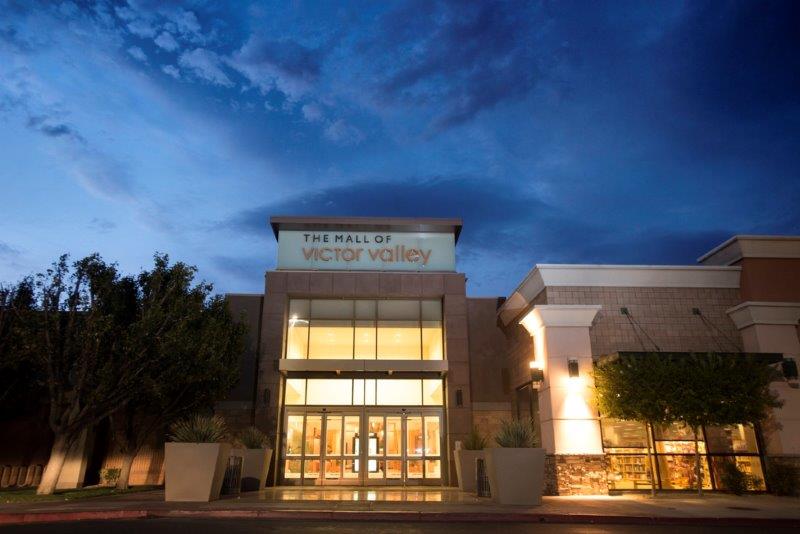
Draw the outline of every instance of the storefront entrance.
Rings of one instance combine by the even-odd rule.
[[[443,437],[442,409],[436,408],[405,408],[376,406],[359,408],[324,407],[293,408],[287,410],[284,420],[285,438],[281,453],[282,483],[289,485],[441,485]]]

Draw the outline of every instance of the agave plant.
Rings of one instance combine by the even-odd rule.
[[[259,449],[269,447],[269,437],[257,428],[251,426],[241,432],[238,438],[243,447],[249,449]]]
[[[218,415],[212,416],[195,415],[194,417],[178,421],[171,425],[169,439],[174,442],[195,443],[215,443],[223,441],[227,432],[227,428],[224,419]]]
[[[535,445],[535,433],[529,420],[521,420],[501,421],[501,427],[495,438],[496,443],[501,447],[508,448],[533,448]]]
[[[479,430],[474,426],[467,438],[463,442],[463,446],[464,450],[483,450],[486,446],[486,440],[484,436],[480,434]]]

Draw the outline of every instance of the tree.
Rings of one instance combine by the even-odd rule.
[[[31,387],[31,383],[35,383],[33,366],[25,357],[22,329],[22,324],[34,306],[34,283],[32,278],[28,277],[17,284],[0,286],[0,419],[18,414],[20,410],[36,404],[39,388]]]
[[[702,496],[701,460],[698,444],[698,436],[701,428],[706,427],[749,423],[756,424],[769,417],[771,409],[779,407],[783,404],[770,389],[770,383],[778,377],[778,372],[753,355],[739,354],[698,353],[676,360],[681,368],[680,388],[675,389],[680,393],[673,395],[670,408],[676,419],[691,429],[695,440],[695,472],[698,494]]]
[[[55,437],[37,494],[50,494],[54,491],[68,451],[83,432],[105,418],[135,394],[138,378],[148,363],[144,353],[124,359],[119,358],[120,348],[129,341],[119,326],[132,318],[131,311],[133,280],[119,276],[115,265],[106,264],[98,255],[92,255],[70,264],[65,254],[45,272],[36,276],[28,306],[14,305],[12,312],[17,315],[15,350],[16,357],[22,358],[34,368],[39,381],[46,391],[48,400],[48,423]]]
[[[672,424],[675,419],[670,409],[669,400],[675,388],[676,370],[672,360],[654,355],[643,357],[622,353],[596,364],[594,371],[594,377],[598,407],[603,416],[624,420],[641,422],[651,426]],[[655,460],[648,436],[647,441],[648,460],[651,482],[651,495],[655,495]]]
[[[212,285],[202,283],[191,286],[197,269],[181,263],[170,265],[167,255],[155,255],[153,270],[141,273],[137,279],[137,318],[130,326],[129,337],[132,341],[125,348],[134,359],[140,350],[146,350],[153,362],[140,377],[140,386],[136,394],[111,415],[112,430],[123,460],[116,488],[127,489],[133,460],[145,442],[155,433],[173,421],[210,405],[230,390],[238,376],[238,358],[244,349],[245,328],[243,323],[232,320],[223,297],[211,297]]]

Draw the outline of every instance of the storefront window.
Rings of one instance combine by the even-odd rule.
[[[286,359],[337,359],[442,360],[444,356],[442,307],[440,300],[372,300],[292,299],[289,304],[289,314],[286,336]]]
[[[286,380],[284,404],[288,406],[316,405],[325,406],[372,406],[376,405],[397,406],[442,406],[444,402],[442,379],[344,379],[291,378]]]
[[[681,425],[657,426],[652,430],[642,423],[621,421],[610,418],[601,418],[601,425],[604,449],[609,459],[609,484],[612,489],[649,489],[650,479],[648,475],[652,462],[651,458],[655,458],[656,475],[655,479],[662,489],[695,489],[697,484],[697,475],[695,471],[695,436],[691,429]],[[765,489],[761,458],[759,454],[755,429],[750,425],[734,425],[725,427],[712,427],[698,430],[697,449],[700,453],[702,485],[707,489],[725,489],[721,476],[725,463],[735,462],[739,469],[750,476],[750,490],[761,491]],[[652,438],[654,445],[654,456],[648,456],[647,443]]]

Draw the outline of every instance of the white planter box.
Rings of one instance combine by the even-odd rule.
[[[231,450],[230,455],[242,457],[241,491],[256,491],[264,488],[267,478],[273,450],[268,448],[254,449],[235,448]]]
[[[228,443],[177,443],[167,442],[165,446],[165,500],[180,502],[208,502],[219,498],[231,447]]]
[[[460,490],[466,492],[475,492],[477,489],[476,464],[476,460],[484,458],[484,450],[475,450],[455,449],[455,460],[458,483]]]
[[[545,450],[541,448],[490,448],[484,450],[488,478],[493,499],[500,504],[529,505],[540,505],[543,486],[545,455]]]

